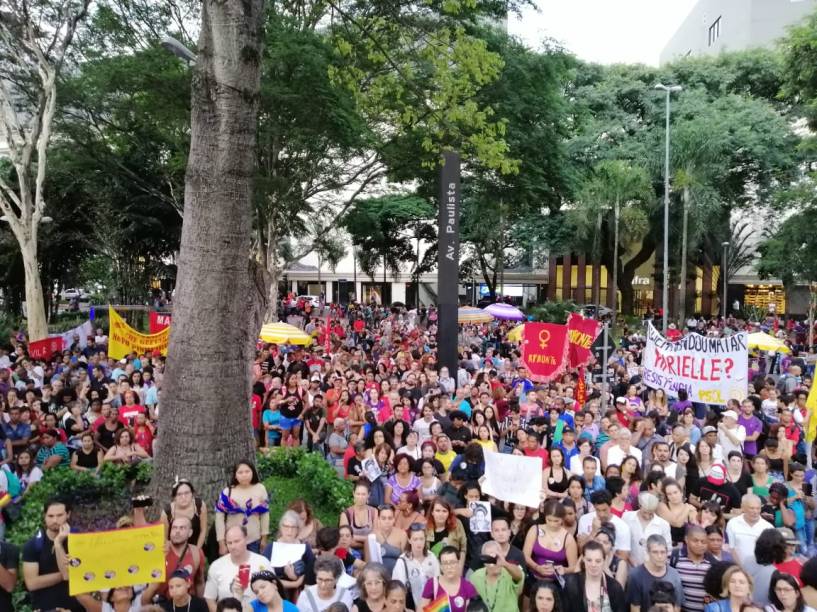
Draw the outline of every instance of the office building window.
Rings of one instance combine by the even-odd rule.
[[[712,24],[709,28],[708,35],[708,45],[711,47],[720,36],[721,26],[721,16],[719,16]]]

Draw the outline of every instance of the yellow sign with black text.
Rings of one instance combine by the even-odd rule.
[[[120,359],[135,351],[139,354],[152,353],[157,350],[163,355],[167,354],[170,330],[169,326],[156,334],[143,334],[131,327],[113,308],[109,308],[108,354],[111,358]]]

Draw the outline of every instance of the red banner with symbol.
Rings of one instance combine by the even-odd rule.
[[[583,408],[585,403],[587,400],[587,391],[585,375],[585,369],[583,365],[578,368],[578,379],[576,387],[576,400],[579,406]]]
[[[52,337],[37,341],[30,342],[28,346],[28,351],[30,358],[38,360],[46,360],[52,357],[53,354],[57,352],[61,352],[63,348],[63,341],[62,337]]]
[[[563,372],[567,364],[568,343],[567,338],[567,326],[548,323],[527,323],[523,328],[522,349],[522,358],[531,375],[531,379],[538,382],[548,382]]]
[[[149,314],[149,330],[150,334],[155,334],[160,332],[170,325],[172,317],[170,313],[160,313],[162,312],[151,311]]]
[[[567,325],[569,366],[574,368],[587,365],[593,356],[591,349],[593,343],[598,336],[601,330],[601,323],[593,319],[588,319],[577,313],[571,313],[568,318]]]

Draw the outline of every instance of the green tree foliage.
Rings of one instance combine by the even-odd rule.
[[[435,216],[435,208],[424,199],[407,193],[406,195],[392,195],[361,200],[354,204],[344,219],[345,230],[351,235],[353,244],[359,248],[357,259],[362,270],[374,280],[376,268],[382,267],[384,271],[400,272],[402,262],[415,260],[417,255],[412,239],[416,239],[420,227],[426,227],[426,231],[420,234],[420,239],[432,240],[436,237],[431,222]]]
[[[564,144],[568,136],[567,105],[563,92],[572,76],[574,60],[562,51],[554,48],[546,48],[539,52],[529,50],[517,41],[492,31],[485,34],[490,46],[502,58],[503,68],[497,80],[483,89],[478,98],[496,110],[497,116],[504,122],[509,154],[518,161],[518,171],[509,173],[498,172],[478,160],[466,161],[461,224],[461,242],[475,269],[479,271],[493,297],[504,268],[526,263],[535,264],[535,253],[564,245],[560,209],[572,190],[572,177]]]
[[[638,66],[583,66],[578,70],[571,96],[576,102],[572,113],[576,131],[567,148],[578,169],[590,167],[603,159],[628,160],[649,170],[657,202],[663,196],[664,96],[652,89],[655,82],[678,83],[685,89],[672,100],[672,195],[670,236],[682,235],[684,206],[680,202],[685,186],[692,188],[687,196],[694,197],[694,206],[688,202],[689,223],[688,258],[693,263],[703,263],[710,257],[717,257],[719,251],[708,248],[727,232],[732,210],[769,202],[776,187],[791,180],[796,174],[798,138],[793,134],[784,105],[769,99],[779,80],[774,71],[780,62],[775,54],[763,50],[683,61],[660,69]],[[663,236],[662,207],[653,206],[649,215],[649,228],[639,247],[623,264],[619,286],[629,283],[636,269],[652,257]],[[679,249],[671,253],[676,276],[683,260]],[[611,270],[610,248],[604,248],[601,262]],[[601,245],[611,244],[609,228],[602,227]],[[626,312],[630,305],[625,301],[622,305]]]
[[[785,220],[769,239],[765,240],[759,247],[761,256],[758,265],[758,272],[762,279],[772,277],[781,279],[786,286],[791,286],[797,282],[811,283],[817,281],[817,243],[814,239],[814,229],[817,225],[817,208],[809,208]]]

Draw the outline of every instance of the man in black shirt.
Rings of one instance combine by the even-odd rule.
[[[465,413],[459,410],[455,410],[450,416],[452,425],[450,429],[446,432],[451,440],[453,450],[458,453],[463,452],[468,443],[472,440],[473,436],[470,429],[464,426],[467,419]]]
[[[24,580],[31,597],[32,608],[43,610],[62,608],[78,612],[83,612],[83,607],[75,599],[69,596],[67,573],[67,551],[65,539],[69,531],[70,507],[67,503],[60,500],[51,500],[46,502],[44,509],[44,527],[39,530],[36,535],[25,544],[22,555]],[[62,551],[56,549],[61,546]]]
[[[11,594],[16,585],[17,579],[17,572],[19,560],[19,551],[17,547],[10,543],[6,542],[0,542],[0,610],[13,610]]]

